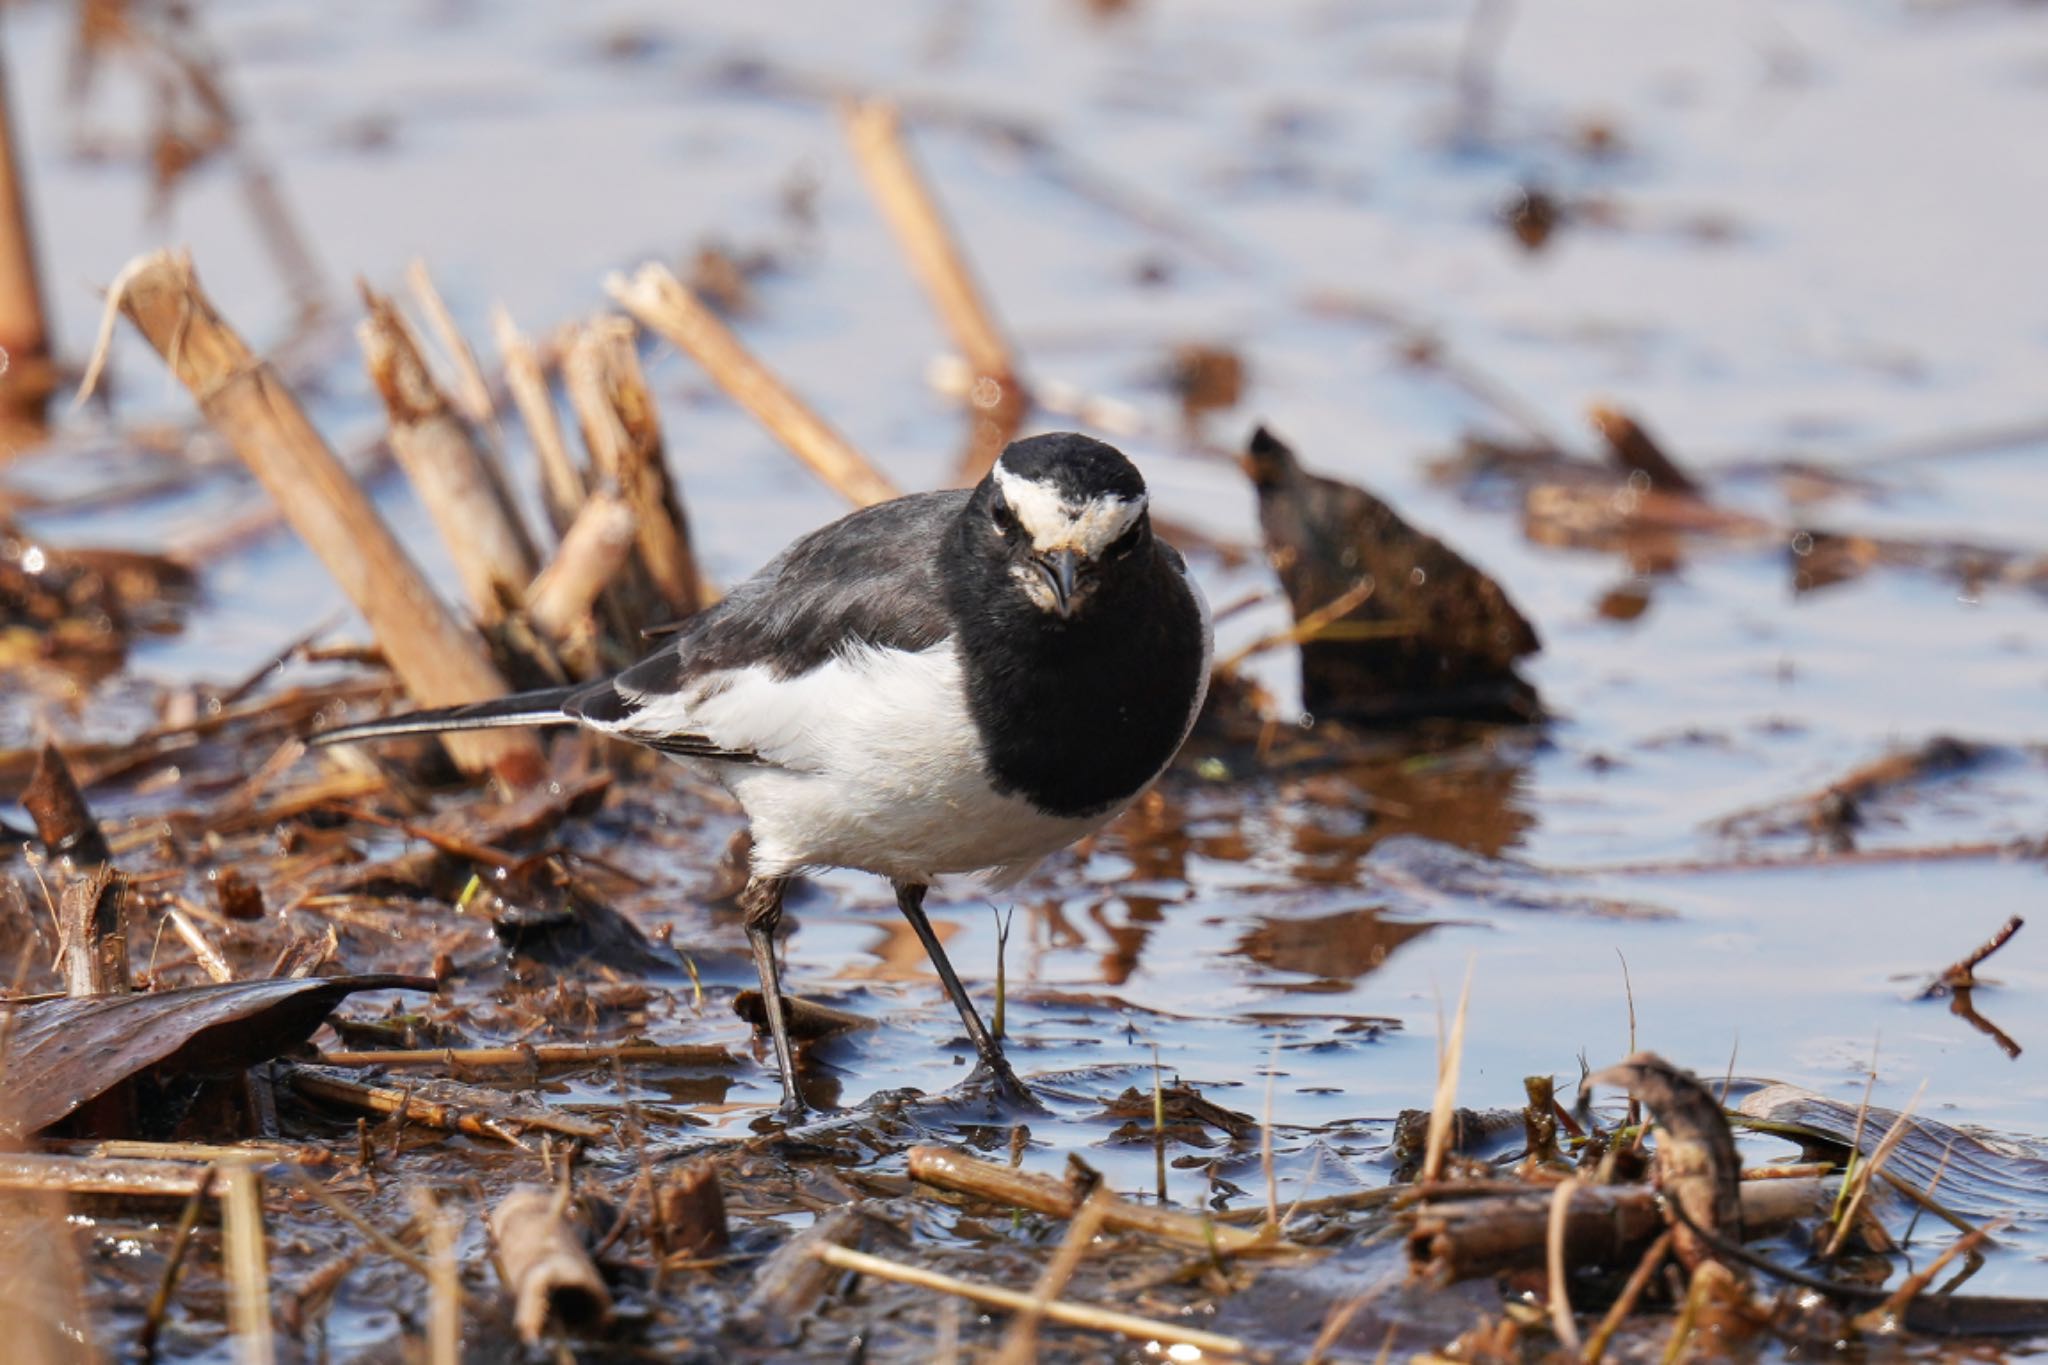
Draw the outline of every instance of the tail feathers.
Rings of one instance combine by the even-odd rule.
[[[342,726],[310,737],[310,743],[317,746],[371,739],[477,729],[576,723],[562,708],[580,688],[572,686],[521,693],[453,707],[424,710]]]

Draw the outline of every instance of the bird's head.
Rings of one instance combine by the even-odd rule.
[[[1074,433],[1056,433],[1019,440],[1005,450],[969,504],[967,535],[981,553],[1002,564],[1010,583],[1042,611],[1060,620],[1075,618],[1118,568],[1151,543],[1145,482],[1130,461],[1112,446]]]

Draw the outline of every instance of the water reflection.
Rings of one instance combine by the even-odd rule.
[[[1382,907],[1364,907],[1309,917],[1261,917],[1238,939],[1234,952],[1273,970],[1329,981],[1348,983],[1379,969],[1396,949],[1439,926],[1434,922],[1390,917]]]

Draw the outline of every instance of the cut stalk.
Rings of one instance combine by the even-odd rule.
[[[163,250],[132,261],[114,286],[110,303],[128,316],[192,393],[209,422],[229,441],[367,620],[389,662],[415,700],[432,707],[501,696],[506,686],[477,637],[461,626],[436,595],[272,368],[255,357],[203,294],[188,257]],[[443,738],[456,762],[470,772],[491,771],[511,786],[527,786],[545,773],[540,747],[529,732],[505,730],[464,732]]]

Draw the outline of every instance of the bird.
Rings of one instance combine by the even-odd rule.
[[[825,868],[857,869],[886,878],[976,1050],[978,1067],[1008,1099],[1032,1102],[962,985],[923,907],[934,878],[975,873],[992,892],[1013,886],[1044,858],[1108,824],[1161,776],[1191,731],[1206,695],[1213,653],[1210,608],[1181,554],[1154,533],[1144,477],[1116,447],[1077,433],[1048,433],[1011,442],[973,488],[918,492],[866,507],[801,537],[716,603],[683,621],[652,654],[605,680],[348,724],[314,736],[322,744],[500,726],[578,725],[661,752],[706,774],[737,799],[752,832],[747,881],[739,898],[781,1078],[784,1116],[803,1116],[773,941],[790,879]]]

